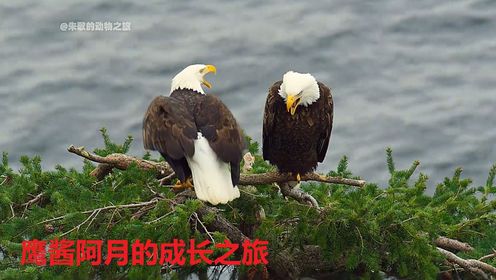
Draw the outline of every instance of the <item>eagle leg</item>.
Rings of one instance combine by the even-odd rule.
[[[297,182],[300,183],[301,179],[300,173],[297,173],[296,178]]]

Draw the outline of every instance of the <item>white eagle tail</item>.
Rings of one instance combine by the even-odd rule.
[[[194,187],[198,199],[209,202],[214,205],[221,203],[222,205],[239,197],[240,193],[238,187],[233,185],[231,177],[230,165],[219,159],[217,155],[210,146],[207,139],[200,133],[198,133],[198,138],[194,142],[195,151],[193,157],[186,157],[189,166],[192,172]]]

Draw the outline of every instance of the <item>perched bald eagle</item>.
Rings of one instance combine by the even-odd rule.
[[[283,75],[283,80],[275,83],[270,87],[265,106],[263,125],[263,155],[264,159],[277,166],[280,172],[291,173],[299,180],[301,175],[314,170],[319,162],[324,160],[327,150],[331,134],[333,117],[333,102],[330,89],[324,84],[319,82],[310,74],[303,74],[290,71]]]
[[[188,66],[173,78],[169,97],[163,96],[156,97],[149,106],[143,121],[143,137],[145,149],[158,150],[174,171],[179,181],[175,186],[180,188],[192,187],[191,176],[197,197],[214,205],[221,203],[226,203],[240,196],[239,190],[236,185],[239,181],[240,171],[240,163],[244,146],[244,142],[241,130],[232,114],[219,98],[204,93],[202,85],[211,88],[211,84],[203,78],[208,73],[216,73],[216,68],[212,65],[197,64]]]

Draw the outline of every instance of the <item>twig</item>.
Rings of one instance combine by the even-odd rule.
[[[489,254],[480,258],[479,257],[479,261],[482,261],[487,259],[496,258],[496,249],[493,249],[493,253],[491,254]]]
[[[13,206],[14,205],[10,204],[10,208],[12,216],[11,218],[14,218],[15,216],[15,212],[13,208]]]
[[[109,229],[111,224],[113,220],[113,218],[115,214],[118,210],[119,209],[114,209],[114,211],[113,211],[109,221],[107,225],[106,230],[107,230]]]
[[[147,185],[147,187],[150,191],[151,192],[156,196],[162,198],[164,198],[164,196],[160,193],[154,190],[151,186],[147,184],[146,187]]]
[[[153,205],[146,205],[141,208],[135,213],[132,215],[131,219],[138,219],[145,214],[155,206]]]
[[[83,214],[87,214],[92,213],[95,211],[104,211],[114,209],[134,208],[141,207],[153,204],[157,204],[158,200],[157,198],[152,199],[152,200],[145,202],[131,204],[119,205],[113,205],[94,209],[80,212],[79,213]],[[49,222],[58,220],[63,219],[71,214],[66,214],[61,216],[60,216],[46,220],[40,222],[37,224],[43,224]]]
[[[91,225],[101,211],[102,210],[97,210],[95,214],[89,223],[85,230],[85,232],[89,229]]]
[[[290,183],[286,182],[280,184],[280,188],[281,192],[284,196],[292,197],[293,198],[301,203],[309,205],[318,209],[320,209],[319,205],[317,201],[314,197],[309,194],[306,193],[295,187],[292,187]]]
[[[119,169],[124,170],[134,163],[141,169],[155,172],[158,178],[162,178],[171,175],[173,171],[167,163],[163,162],[155,162],[141,159],[123,154],[112,154],[104,157],[88,152],[82,147],[77,148],[72,145],[68,147],[68,151],[92,161],[99,163],[101,163],[91,174],[100,180],[109,173],[102,172],[102,168],[105,168],[108,172],[108,164]],[[291,174],[287,174],[275,172],[266,172],[268,173],[256,174],[241,174],[239,185],[249,185],[268,184],[295,181],[295,178]],[[326,176],[315,173],[311,173],[301,176],[301,181],[314,181],[327,183],[347,185],[361,187],[367,183],[363,180],[358,180],[338,177]],[[105,163],[105,167],[101,165]]]
[[[4,184],[8,179],[8,176],[4,175],[0,176],[1,177],[5,179],[0,183],[0,186]]]
[[[155,191],[154,191],[152,187],[147,184],[146,183],[147,188],[151,191],[149,192],[152,192],[156,197],[158,193]]]
[[[175,172],[172,172],[172,173],[168,175],[163,178],[160,179],[159,183],[162,185],[166,185],[171,183],[172,179],[174,179],[176,175]]]
[[[22,212],[22,217],[24,217],[24,215],[28,208],[32,205],[37,203],[41,200],[45,193],[43,192],[41,192],[41,193],[37,195],[33,198],[25,203],[24,203],[20,206],[24,206],[25,207],[23,213]]]
[[[176,211],[174,210],[171,211],[151,221],[145,222],[145,224],[151,224],[157,222],[166,217],[174,213]]]
[[[60,237],[62,237],[66,235],[75,230],[79,231],[80,227],[83,225],[94,216],[97,212],[97,210],[93,210],[95,211],[92,211],[91,215],[87,217],[88,218],[83,221],[83,222],[78,225],[74,227],[70,230],[61,234]]]
[[[42,197],[42,196],[46,193],[42,192],[41,193],[37,195],[32,199],[26,202],[21,205],[26,207],[26,208],[33,204],[37,203]]]
[[[363,254],[364,245],[364,241],[360,231],[358,227],[356,225],[355,228],[357,231],[359,235],[361,243],[361,250],[360,254]]]
[[[206,227],[205,225],[198,216],[199,215],[195,212],[194,211],[193,215],[195,218],[200,224],[203,228],[206,233],[212,241],[215,246],[215,241],[213,237]]]

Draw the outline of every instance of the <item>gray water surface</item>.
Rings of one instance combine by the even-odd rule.
[[[220,96],[231,109],[248,134],[260,141],[263,108],[268,87],[288,70],[310,72],[333,89],[335,104],[334,127],[327,158],[318,170],[334,169],[342,155],[349,155],[350,169],[367,180],[385,182],[388,178],[384,152],[386,145],[393,148],[398,167],[408,167],[413,160],[421,160],[420,170],[432,177],[431,186],[459,166],[480,185],[484,182],[490,165],[496,161],[496,89],[496,1],[482,0],[456,1],[258,1],[127,1],[107,3],[101,0],[83,1],[1,1],[0,11],[0,151],[9,151],[13,164],[22,155],[42,155],[44,167],[53,168],[57,163],[71,167],[81,167],[81,159],[65,151],[68,144],[83,145],[91,149],[102,145],[99,129],[106,126],[114,139],[121,140],[129,134],[135,138],[130,154],[142,155],[141,121],[146,108],[155,95],[168,94],[171,77],[187,65],[199,62],[217,65],[218,74],[209,78],[215,87],[209,92]],[[126,21],[132,24],[130,32],[61,32],[60,23],[71,21]]]

